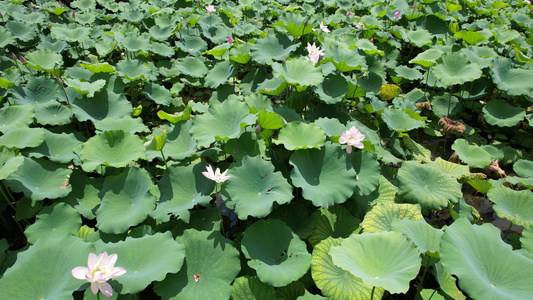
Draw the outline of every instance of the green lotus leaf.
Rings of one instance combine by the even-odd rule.
[[[69,107],[60,103],[56,101],[53,101],[42,104],[35,104],[35,118],[37,119],[37,123],[44,125],[64,125],[70,123],[72,118],[73,114]]]
[[[17,256],[15,264],[5,272],[0,280],[0,290],[2,290],[2,297],[9,299],[50,299],[65,300],[72,299],[72,293],[80,287],[84,282],[72,277],[71,270],[78,266],[87,266],[87,261],[88,253],[94,252],[93,246],[79,238],[71,235],[66,235],[59,238],[41,238],[33,245],[29,247],[26,251],[20,252]]]
[[[163,280],[168,273],[177,273],[182,267],[186,250],[182,244],[175,241],[170,232],[152,234],[146,235],[140,238],[133,238],[129,237],[122,241],[115,243],[104,243],[100,240],[94,243],[98,253],[106,251],[110,254],[116,252],[118,259],[115,266],[123,267],[128,272],[116,279],[122,286],[121,294],[134,294],[144,290],[151,282]]]
[[[167,58],[170,57],[174,56],[175,52],[173,48],[164,43],[151,42],[151,52]]]
[[[328,57],[327,55],[324,59],[324,61],[328,61],[332,63],[336,67],[339,72],[346,72],[356,70],[367,71],[368,67],[364,56],[359,55],[357,51],[342,49],[336,46],[327,50]]]
[[[10,80],[4,78],[0,78],[0,88],[12,88],[14,85],[15,87],[15,83],[10,81]]]
[[[269,112],[262,110],[258,112],[258,120],[257,120],[260,127],[264,129],[273,129],[273,130],[282,128],[283,127],[285,123],[282,117],[278,114],[273,112]]]
[[[7,131],[4,135],[0,136],[0,146],[4,146],[10,148],[16,148],[21,149],[31,147],[36,147],[40,145],[45,139],[45,129],[41,128],[20,127]]]
[[[161,110],[158,111],[157,114],[158,117],[163,120],[166,120],[174,124],[180,121],[185,121],[189,120],[192,111],[192,107],[191,106],[187,106],[184,110],[178,113],[170,114]]]
[[[461,111],[461,106],[458,98],[447,93],[443,93],[445,94],[435,96],[431,100],[431,107],[434,114],[439,118],[443,117],[447,117],[453,119],[460,117]]]
[[[72,170],[52,162],[44,160],[36,160],[28,158],[24,158],[23,164],[15,171],[9,174],[5,182],[14,192],[23,192],[25,196],[30,197],[33,201],[44,200],[45,198],[54,199],[64,197],[70,193],[72,189],[67,183]]]
[[[326,143],[322,149],[303,149],[295,151],[291,156],[289,162],[294,168],[290,175],[293,185],[302,189],[302,194],[304,198],[312,201],[314,205],[318,207],[327,208],[335,204],[339,204],[344,202],[352,195],[357,184],[356,179],[356,173],[348,162],[348,158],[340,147],[331,143]]]
[[[33,106],[29,104],[25,105],[3,107],[0,113],[0,132],[5,134],[10,130],[23,127],[27,127],[33,122],[35,114]]]
[[[513,165],[513,169],[516,173],[518,176],[525,177],[533,177],[533,161],[521,159],[516,161]]]
[[[473,168],[483,168],[489,165],[492,161],[491,156],[489,153],[478,146],[473,145],[469,145],[468,141],[464,139],[458,139],[454,141],[451,147],[462,161],[466,163]]]
[[[431,161],[427,163],[429,165],[435,167],[441,172],[444,174],[451,176],[458,179],[469,176],[471,174],[468,166],[461,165],[454,163],[453,163],[446,161],[439,157],[438,157],[434,160],[436,161]]]
[[[5,23],[5,28],[9,30],[9,32],[18,39],[24,42],[29,42],[35,38],[37,37],[37,31],[35,27],[28,23],[14,20],[12,20]]]
[[[66,85],[67,85],[78,92],[84,95],[87,95],[87,97],[92,98],[96,92],[100,91],[105,85],[106,84],[105,80],[97,80],[93,82],[87,82],[78,80],[80,79],[72,78],[66,78],[64,81]]]
[[[464,218],[459,218],[446,231],[442,237],[440,256],[444,270],[458,278],[460,288],[474,299],[528,299],[533,293],[533,287],[529,282],[533,275],[533,261],[512,250],[512,247],[501,240],[501,230],[490,224],[485,224],[481,226],[472,225]]]
[[[342,102],[347,92],[349,87],[348,83],[344,77],[340,75],[332,75],[325,78],[323,82],[314,89],[314,90],[318,95],[321,100],[328,104],[333,104]]]
[[[315,225],[311,217],[310,217],[304,204],[299,202],[293,201],[288,204],[281,206],[270,214],[269,217],[270,218],[278,219],[284,222],[302,239],[307,238],[311,233]]]
[[[392,229],[400,232],[407,236],[418,248],[421,253],[425,253],[428,251],[432,253],[438,252],[440,248],[440,243],[443,232],[442,230],[439,230],[433,227],[423,220],[413,221],[415,220],[405,219],[399,220],[395,219],[392,223]]]
[[[413,45],[420,48],[427,45],[431,45],[434,37],[428,30],[424,29],[419,29],[415,30],[411,30],[407,31],[407,37],[412,45]]]
[[[527,227],[533,225],[533,192],[528,190],[516,191],[502,185],[498,185],[488,191],[487,196],[494,204],[493,208],[494,210],[500,218],[506,218],[515,225],[523,226]]]
[[[329,237],[315,246],[312,253],[311,270],[312,277],[317,286],[321,291],[323,295],[333,300],[345,300],[352,299],[371,300],[372,288],[365,285],[361,279],[335,265],[332,260],[331,256],[329,253],[331,246],[339,246],[343,240],[342,238],[336,239]],[[374,292],[374,299],[381,299],[385,289],[377,287]]]
[[[290,84],[295,85],[306,86],[313,85],[315,86],[320,84],[323,82],[324,78],[319,68],[316,68],[310,60],[300,59],[292,59],[294,60],[287,61],[282,64],[276,63],[272,63],[273,75],[277,77],[282,77]]]
[[[120,36],[115,35],[117,41],[128,51],[137,52],[135,51],[149,52],[151,48],[150,42],[150,38],[148,34],[142,34],[131,32],[124,35],[118,35]]]
[[[110,35],[102,35],[96,42],[95,40],[94,46],[98,55],[102,57],[106,56],[107,55],[113,50],[114,50],[117,45],[116,40]]]
[[[376,189],[378,185],[380,177],[380,165],[375,154],[367,151],[358,151],[350,155],[350,159],[353,166],[357,174],[356,179],[356,183],[355,192],[361,196],[368,195]]]
[[[5,28],[0,28],[0,47],[4,48],[5,47],[8,45],[13,45],[16,41],[15,37],[12,35],[10,31],[3,29]],[[32,37],[35,37],[35,32],[29,34],[30,40],[34,38]],[[32,27],[27,27],[30,28]]]
[[[269,219],[265,220],[260,220],[246,229],[241,243],[242,251],[249,260],[248,264],[251,268],[255,269],[260,280],[275,287],[281,287],[299,279],[308,271],[311,261],[311,254],[307,252],[306,245],[286,224],[279,220],[275,219]]]
[[[235,66],[228,61],[218,63],[210,70],[205,78],[205,83],[207,87],[213,88],[217,88],[222,84],[227,82],[234,74],[236,70]]]
[[[58,24],[52,26],[50,30],[51,34],[56,38],[60,40],[65,40],[71,42],[77,42],[82,43],[90,37],[91,28],[87,27],[79,26],[62,26]]]
[[[138,118],[134,118],[127,116],[119,119],[113,118],[108,117],[102,120],[94,121],[94,125],[97,131],[102,132],[100,131],[122,130],[131,133],[150,132],[147,126],[143,124],[142,119]]]
[[[481,47],[477,46],[470,47],[461,49],[461,53],[465,54],[472,63],[478,64],[481,68],[485,68],[491,66],[494,58],[498,57],[497,53],[492,48],[485,46]]]
[[[226,140],[239,137],[241,135],[243,127],[254,124],[257,117],[249,112],[248,106],[244,103],[234,99],[229,99],[221,103],[214,103],[210,105],[207,113],[197,116],[193,119],[192,127],[190,131],[192,136],[197,142],[199,147],[207,147],[216,140]]]
[[[84,217],[91,220],[96,217],[94,213],[96,211],[96,207],[101,204],[101,200],[99,194],[102,189],[104,178],[102,177],[95,178],[87,176],[85,172],[75,170],[69,178],[69,185],[72,186],[72,192],[61,200],[64,201],[72,206]]]
[[[55,134],[45,129],[45,137],[44,142],[35,148],[24,151],[27,156],[32,157],[41,158],[43,156],[54,162],[63,163],[68,163],[72,161],[76,162],[79,160],[78,156],[74,153],[74,149],[83,143],[77,139],[74,134],[65,134],[67,133]]]
[[[153,25],[149,30],[149,33],[151,37],[155,39],[160,41],[164,41],[168,39],[173,33],[175,26],[170,25],[166,26]]]
[[[187,121],[174,124],[176,125],[165,126],[167,133],[166,142],[163,148],[163,152],[166,157],[172,158],[176,160],[182,160],[195,154],[197,150],[196,149],[196,142],[192,138],[190,134],[191,121]],[[157,151],[147,150],[148,161],[156,157],[162,159],[161,152]]]
[[[300,43],[293,44],[293,43],[286,35],[280,34],[269,34],[263,39],[257,40],[255,44],[251,47],[250,52],[251,58],[255,61],[261,64],[270,64],[274,60],[279,61],[285,58],[290,57],[290,53],[295,50],[299,47]]]
[[[72,111],[80,122],[81,121],[91,120],[92,121],[101,120],[108,118],[121,119],[132,114],[133,110],[131,104],[123,94],[117,94],[104,89],[103,91],[96,93],[92,99],[83,98],[79,98],[72,102]]]
[[[40,49],[29,53],[25,56],[28,63],[28,65],[37,70],[50,72],[54,71],[54,74],[58,75],[59,74],[57,70],[59,68],[63,65],[63,60],[61,55],[53,51],[46,49]]]
[[[309,124],[304,123],[300,122],[292,122],[285,125],[280,131],[277,140],[272,140],[276,144],[283,144],[286,149],[290,150],[307,149],[316,148],[320,148],[324,145],[326,138],[325,132],[319,127],[313,123]]]
[[[176,274],[171,274],[166,277],[164,281],[155,284],[154,289],[156,293],[164,299],[207,299],[220,300],[229,298],[233,289],[230,284],[236,277],[240,270],[239,253],[233,246],[230,241],[223,237],[219,232],[199,231],[192,229],[185,231],[182,237],[177,240],[185,246],[185,263],[182,269]],[[205,259],[209,257],[216,258],[215,260]]]
[[[208,73],[208,69],[205,65],[200,59],[192,57],[187,57],[183,59],[182,59],[177,66],[177,67],[183,74],[196,78],[200,78],[204,77]]]
[[[511,60],[499,57],[494,60],[491,70],[492,78],[493,81],[499,89],[504,91],[511,96],[530,95],[533,91],[533,87],[528,79],[532,76],[533,72],[531,69],[521,69],[513,68]]]
[[[155,208],[155,204],[157,199],[153,190],[153,184],[150,175],[146,170],[137,168],[128,168],[119,174],[112,176],[107,176],[104,181],[103,188],[100,193],[102,199],[102,203],[96,212],[97,222],[96,227],[103,232],[117,234],[125,232],[132,226],[137,225],[146,219],[149,213]]]
[[[423,217],[420,211],[420,206],[411,204],[402,204],[378,202],[378,204],[372,208],[372,210],[366,214],[361,225],[365,232],[375,232],[392,231],[392,222],[396,219],[402,220],[403,219],[408,219],[416,221],[423,219]]]
[[[376,232],[374,233],[365,233],[357,235],[352,235],[346,239],[338,246],[331,246],[329,253],[332,258],[333,263],[339,267],[362,279],[363,283],[370,287],[381,287],[392,293],[406,293],[409,289],[409,282],[414,279],[420,270],[421,262],[420,254],[415,245],[399,232]]]
[[[5,147],[1,147],[0,158],[0,180],[3,180],[7,178],[9,174],[15,171],[22,165],[24,161],[24,157],[19,155],[17,156],[15,152]]]
[[[359,50],[363,50],[367,55],[379,54],[381,56],[385,55],[384,51],[378,49],[370,40],[364,39],[360,39],[355,42],[355,48]],[[354,46],[350,47],[353,48]]]
[[[487,41],[487,39],[484,35],[479,32],[470,31],[466,31],[462,30],[455,33],[454,36],[458,38],[462,39],[469,45],[474,45],[482,42]]]
[[[472,64],[465,55],[455,52],[453,53],[448,53],[444,54],[440,57],[441,61],[434,66],[433,73],[441,82],[447,86],[458,84],[461,84],[472,81],[481,77],[482,73],[481,68],[476,64]]]
[[[245,64],[249,62],[251,58],[250,52],[252,47],[253,47],[253,44],[249,43],[244,43],[246,44],[241,44],[237,46],[232,47],[230,50],[229,55],[229,59],[236,62],[240,64]]]
[[[312,216],[313,222],[315,226],[309,238],[310,245],[315,245],[319,243],[323,240],[329,237],[338,238],[345,238],[351,235],[359,226],[360,220],[355,217],[345,208],[339,205],[335,205],[327,209],[320,209],[314,212]]]
[[[31,244],[35,244],[38,239],[43,236],[47,239],[52,238],[58,238],[64,235],[73,235],[77,233],[81,225],[81,219],[79,213],[72,207],[64,203],[58,203],[54,205],[45,207],[37,216],[35,223],[34,223],[26,228],[24,233]]]
[[[461,184],[455,179],[428,165],[410,161],[406,161],[402,165],[398,173],[399,187],[399,193],[402,198],[409,202],[420,204],[422,209],[435,210],[440,210],[447,206],[449,202],[456,203],[458,199],[462,196],[461,189]]]
[[[515,107],[507,104],[505,100],[492,100],[487,103],[483,108],[483,115],[487,123],[501,127],[512,127],[516,125],[526,117],[526,113],[525,109],[519,107]]]
[[[522,236],[521,234],[520,240],[522,248],[527,250],[529,253],[533,253],[533,226],[527,226],[522,232]]]
[[[176,46],[183,51],[188,53],[196,57],[201,56],[203,52],[207,50],[207,44],[202,38],[194,36],[184,36],[183,38],[176,42]]]
[[[171,166],[163,172],[163,177],[159,180],[158,185],[161,195],[156,208],[153,212],[149,212],[151,217],[162,222],[168,222],[173,215],[189,224],[190,214],[189,210],[198,204],[205,206],[212,200],[211,193],[215,186],[214,182],[203,176],[201,172],[205,171],[206,164],[202,163],[200,164],[186,166]]]
[[[121,130],[115,131],[104,131],[91,138],[83,144],[79,155],[83,163],[82,167],[84,171],[89,172],[93,171],[98,165],[105,165],[118,168],[123,167],[140,158],[146,158],[146,151],[142,141],[138,136]]]
[[[461,290],[457,286],[456,282],[456,278],[452,276],[444,270],[444,268],[440,262],[439,262],[434,265],[435,277],[441,289],[449,296],[456,300],[464,300],[466,299]]]
[[[234,164],[229,168],[228,175],[232,177],[227,183],[222,193],[227,207],[234,210],[241,220],[245,220],[250,216],[258,218],[262,218],[267,216],[272,211],[272,207],[275,202],[281,205],[287,203],[293,198],[292,191],[292,187],[286,180],[280,172],[276,172],[272,163],[265,161],[259,156],[252,157],[246,156],[238,163]]]
[[[382,115],[383,119],[390,129],[402,132],[408,131],[425,126],[425,122],[424,119],[416,119],[416,115],[414,119],[405,109],[389,108],[384,111]],[[420,118],[420,116],[417,117]]]
[[[32,104],[33,105],[37,104],[41,104],[54,101],[56,100],[60,91],[60,87],[56,81],[46,77],[33,77],[28,80],[27,86],[21,87],[17,86],[13,88],[13,94],[14,102],[18,105]]]
[[[280,299],[276,295],[274,288],[262,282],[255,276],[251,277],[240,277],[236,278],[233,284],[233,290],[231,295],[231,299],[238,300],[260,299],[263,300],[273,300]]]
[[[81,67],[86,69],[93,73],[115,73],[116,71],[115,67],[107,63],[98,63],[88,64],[80,63]]]
[[[296,281],[285,286],[276,288],[276,296],[277,296],[282,299],[295,299],[300,296],[304,294],[306,290],[305,286],[303,282],[304,278],[301,279],[303,280]],[[307,280],[312,279],[306,276],[305,279]]]
[[[313,31],[313,26],[307,22],[308,20],[300,14],[293,12],[286,12],[279,17],[279,21],[273,24],[277,27],[283,28],[291,35],[296,38],[298,38],[309,33]]]
[[[168,90],[164,87],[158,84],[154,83],[147,83],[144,88],[143,95],[145,95],[147,99],[154,101],[156,104],[163,105],[169,105],[172,101],[172,96],[169,90]]]
[[[257,91],[261,94],[276,96],[280,95],[285,89],[287,86],[287,81],[280,77],[277,77],[265,80],[258,85],[257,86]]]
[[[421,79],[423,75],[422,74],[421,72],[414,68],[410,68],[406,66],[402,65],[395,68],[394,71],[398,77],[404,78],[412,81]]]
[[[119,75],[122,77],[132,81],[142,79],[146,80],[150,73],[150,68],[143,63],[142,61],[133,59],[135,60],[126,59],[121,61],[116,64],[116,69]]]
[[[440,50],[431,48],[419,54],[415,57],[416,58],[410,60],[409,63],[414,64],[418,64],[424,67],[428,68],[434,65],[444,52]]]

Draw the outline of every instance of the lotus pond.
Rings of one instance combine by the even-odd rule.
[[[0,285],[0,299],[360,299],[533,299],[533,59],[533,6],[525,0],[378,1],[374,0],[245,0],[223,1],[155,0],[120,2],[108,0],[11,0],[0,2]]]

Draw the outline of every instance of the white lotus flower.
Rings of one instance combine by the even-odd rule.
[[[113,296],[113,291],[111,285],[107,283],[108,280],[124,275],[127,271],[123,268],[114,266],[117,260],[117,254],[108,255],[106,251],[96,256],[96,254],[90,253],[88,257],[88,267],[76,267],[71,270],[72,275],[76,278],[82,280],[86,280],[91,283],[91,292],[96,295],[100,291],[105,296],[109,298]]]
[[[339,139],[339,143],[342,144],[347,144],[347,146],[346,150],[349,155],[352,151],[351,147],[353,146],[357,148],[362,149],[364,148],[364,144],[362,142],[365,137],[365,135],[360,132],[355,126],[352,126],[348,131],[341,133],[341,137]]]
[[[227,170],[222,173],[221,173],[219,168],[218,167],[214,173],[211,165],[210,165],[206,167],[207,171],[208,172],[202,172],[203,175],[209,179],[210,179],[218,183],[224,182],[225,181],[231,177],[232,176],[227,176],[226,174],[228,170]]]
[[[320,49],[320,47],[316,46],[314,42],[312,45],[309,43],[308,42],[307,50],[309,54],[308,55],[306,58],[306,59],[311,61],[315,66],[318,61],[319,61],[321,56],[325,55],[324,54],[323,50]]]
[[[326,33],[330,33],[331,32],[327,26],[322,22],[320,25],[320,29]]]

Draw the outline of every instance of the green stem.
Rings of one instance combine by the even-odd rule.
[[[97,300],[100,300],[100,292],[98,292],[97,295]]]
[[[431,65],[428,69],[427,73],[425,74],[427,74],[426,79],[424,93],[424,97],[427,101],[428,99],[426,97],[426,92],[428,88],[429,73],[430,71]]]
[[[416,293],[418,294],[423,285],[423,284],[425,280],[426,275],[428,267],[427,265],[424,265],[424,269],[420,282],[420,284],[418,285]],[[429,264],[429,256],[428,259],[427,263]]]
[[[432,294],[431,295],[428,300],[432,300],[431,299],[437,290],[434,290]]]
[[[221,221],[221,228],[223,236],[225,237],[225,234],[224,223],[220,208],[218,198],[218,192],[217,190],[218,186],[216,183],[215,190],[215,199],[217,207]]]
[[[166,169],[168,169],[168,166],[167,161],[163,153],[163,150],[160,150],[163,160],[165,164]]]
[[[503,238],[505,240],[510,233],[511,231],[511,229],[513,225],[511,222],[510,225],[506,231],[506,232]]]
[[[373,300],[373,298],[375,290],[375,286],[372,287],[371,296],[371,300]]]

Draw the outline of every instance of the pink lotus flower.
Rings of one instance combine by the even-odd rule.
[[[339,139],[339,143],[342,144],[347,144],[347,146],[346,150],[348,154],[351,154],[352,150],[352,146],[356,147],[357,148],[362,149],[364,148],[364,144],[362,142],[365,137],[365,135],[360,132],[355,126],[352,126],[348,131],[341,133],[341,137]]]
[[[231,177],[232,176],[227,176],[226,174],[228,170],[227,170],[222,173],[221,173],[219,168],[218,167],[214,173],[211,165],[210,165],[206,167],[207,171],[208,172],[202,172],[202,173],[205,177],[214,181],[217,183],[220,183],[225,181]]]
[[[19,58],[20,62],[24,64],[28,62],[27,61],[24,57],[25,56],[19,55]]]
[[[320,25],[320,29],[324,32],[326,33],[330,33],[331,32],[327,26],[322,22]]]
[[[227,42],[230,44],[232,44],[236,41],[231,37],[233,36],[229,36]]]
[[[396,11],[394,15],[394,19],[399,20],[401,17],[401,13],[400,11]]]
[[[306,58],[306,59],[311,61],[314,64],[312,65],[316,65],[316,64],[324,54],[323,50],[320,49],[320,47],[316,46],[314,42],[312,45],[309,43],[308,42],[307,50],[309,54],[308,55]]]
[[[351,11],[348,11],[346,15],[348,16],[346,17],[350,17],[351,15]]]
[[[113,296],[113,291],[111,285],[107,283],[108,280],[124,275],[127,271],[123,268],[114,266],[117,260],[117,254],[108,255],[106,251],[97,256],[92,253],[89,254],[88,259],[88,267],[74,267],[71,272],[74,277],[81,280],[86,280],[91,283],[91,291],[95,296],[100,291],[105,296],[109,298]]]
[[[216,7],[215,9],[214,5],[208,5],[206,6],[207,14],[208,16],[211,13],[216,12]]]

